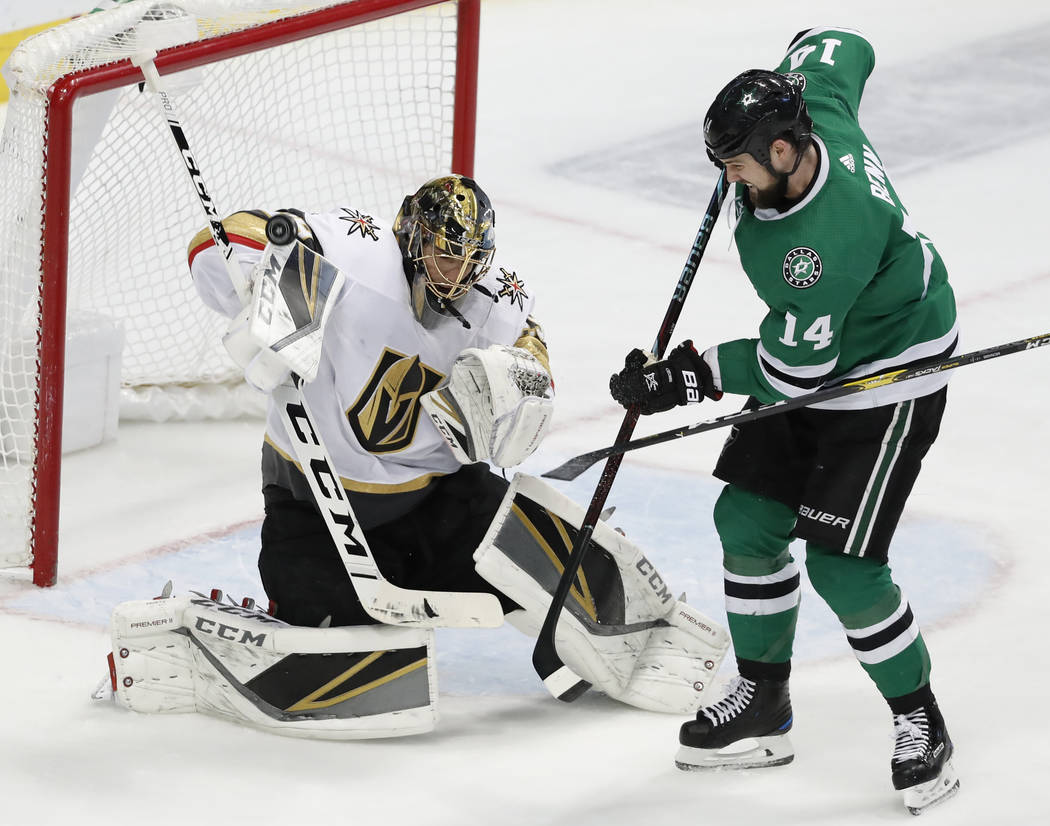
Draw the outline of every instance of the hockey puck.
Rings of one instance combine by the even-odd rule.
[[[266,236],[269,242],[279,246],[283,246],[292,243],[297,237],[295,222],[290,216],[282,214],[278,214],[268,218],[265,229]]]

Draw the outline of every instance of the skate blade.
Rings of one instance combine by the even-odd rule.
[[[685,771],[698,771],[723,769],[736,770],[770,767],[790,763],[794,758],[793,748],[786,734],[756,738],[747,738],[720,749],[704,749],[681,745],[674,762],[678,768]]]
[[[961,786],[951,761],[948,761],[937,778],[903,790],[904,802],[907,809],[913,815],[919,815],[931,807],[943,802],[955,795]]]

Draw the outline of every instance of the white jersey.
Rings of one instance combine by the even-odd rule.
[[[304,214],[327,259],[346,274],[346,285],[332,307],[325,330],[318,376],[302,389],[345,489],[362,493],[396,493],[421,489],[435,476],[451,473],[461,466],[426,414],[422,416],[421,397],[443,383],[457,355],[466,348],[517,344],[520,338],[538,329],[529,316],[534,300],[515,273],[493,267],[481,283],[492,296],[471,290],[475,310],[470,330],[453,318],[429,331],[417,322],[411,307],[409,284],[403,269],[401,251],[389,225],[348,207],[333,212]],[[189,246],[190,269],[199,294],[209,307],[231,318],[242,309],[229,280],[224,261],[205,230]],[[238,212],[223,222],[230,239],[246,269],[262,257],[266,212]],[[295,455],[271,400],[268,415],[266,440],[290,462]]]

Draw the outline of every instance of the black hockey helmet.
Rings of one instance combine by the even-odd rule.
[[[472,287],[488,272],[495,249],[494,210],[488,197],[472,178],[453,174],[429,180],[413,194],[405,198],[393,225],[393,230],[400,246],[412,292],[412,303],[417,319],[422,322],[428,311],[443,316],[458,316],[457,307]]]
[[[729,82],[716,96],[705,117],[703,130],[708,156],[719,167],[723,159],[747,152],[773,174],[778,174],[772,168],[769,149],[773,141],[779,138],[788,140],[802,153],[809,143],[812,135],[812,123],[802,93],[805,83],[804,75],[786,75],[767,70],[753,69],[742,73]]]

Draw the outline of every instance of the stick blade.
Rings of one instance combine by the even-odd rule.
[[[543,477],[565,481],[573,481],[593,465],[597,461],[602,458],[601,451],[596,451],[591,453],[583,454],[570,459],[561,465],[540,475]]]
[[[493,594],[485,593],[462,592],[420,591],[403,589],[385,582],[380,584],[366,606],[369,615],[386,624],[429,628],[448,627],[475,628],[496,628],[503,624],[504,615],[499,601]]]
[[[593,685],[576,674],[557,657],[556,653],[547,651],[545,646],[538,642],[533,652],[533,662],[534,668],[542,680],[545,688],[556,698],[564,702],[572,702],[586,692]]]
[[[567,672],[568,676],[565,682],[572,681],[568,688],[562,689],[561,692],[553,695],[559,700],[566,703],[575,701],[592,687],[591,683],[579,677],[565,667],[561,670]]]

